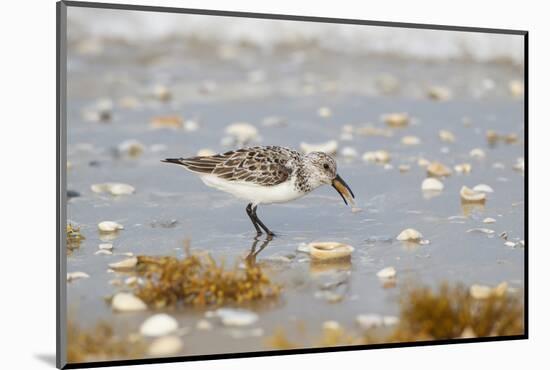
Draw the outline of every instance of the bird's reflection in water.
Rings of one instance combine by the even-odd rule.
[[[258,236],[253,239],[253,242],[249,253],[245,259],[246,262],[249,267],[252,267],[256,265],[256,258],[259,253],[267,247],[269,243],[273,240],[273,236],[267,235],[265,241],[264,239],[259,247],[258,248],[259,241],[260,243],[260,239]]]

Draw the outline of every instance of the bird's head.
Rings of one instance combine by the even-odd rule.
[[[342,178],[337,174],[337,165],[335,160],[327,154],[322,152],[311,152],[305,156],[306,167],[311,168],[309,182],[314,188],[323,184],[331,185],[336,189],[343,199],[347,205],[349,201],[353,203],[354,195],[350,188]]]

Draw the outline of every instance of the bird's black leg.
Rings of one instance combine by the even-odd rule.
[[[270,237],[275,236],[275,234],[267,228],[259,218],[256,213],[257,207],[258,206],[254,206],[252,209],[252,217],[254,217],[256,222]]]
[[[246,211],[257,232],[257,235],[261,235],[262,233],[262,231],[258,225],[256,215],[255,217],[255,212],[254,212],[252,207],[252,203],[249,203],[246,208]]]

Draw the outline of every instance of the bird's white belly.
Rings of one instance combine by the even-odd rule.
[[[294,186],[293,181],[287,181],[277,185],[271,186],[263,186],[256,184],[240,181],[231,181],[225,180],[213,175],[204,175],[200,178],[206,185],[231,194],[239,198],[258,204],[281,203],[290,201],[298,198],[304,195],[304,193],[297,191]]]

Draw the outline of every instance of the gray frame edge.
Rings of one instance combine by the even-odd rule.
[[[56,300],[57,304],[56,315],[56,367],[60,369],[65,367],[67,363],[66,339],[67,319],[66,276],[66,234],[67,210],[66,203],[66,171],[67,167],[66,144],[66,113],[67,95],[66,91],[67,35],[67,5],[61,1],[56,3],[56,119],[56,167],[57,177],[56,192],[57,214],[56,224],[57,230],[56,257]]]

